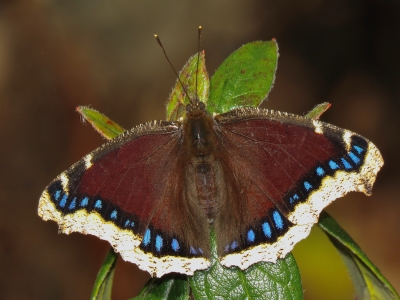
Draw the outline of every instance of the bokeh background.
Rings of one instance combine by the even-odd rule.
[[[398,1],[382,0],[327,0],[281,1],[259,0],[237,1],[228,0],[212,1],[57,0],[2,0],[0,6],[0,299],[88,299],[98,270],[109,247],[107,243],[96,238],[75,233],[69,236],[58,234],[55,222],[43,222],[37,215],[38,199],[43,189],[53,178],[104,141],[88,124],[83,124],[74,108],[79,105],[90,105],[128,129],[147,120],[164,119],[164,104],[175,81],[175,77],[153,37],[154,32],[159,34],[174,66],[179,70],[197,48],[197,26],[204,26],[202,47],[206,52],[207,66],[210,76],[227,56],[243,44],[251,41],[278,39],[280,54],[276,83],[264,107],[302,114],[324,101],[332,102],[332,108],[323,115],[323,120],[359,133],[373,141],[381,151],[386,164],[379,174],[372,197],[352,193],[332,204],[327,210],[345,228],[394,286],[400,291],[400,205],[399,112],[400,80],[400,5]],[[341,259],[322,233],[315,227],[311,236],[296,247],[294,252],[302,273],[305,299],[354,299],[354,293]],[[147,273],[138,270],[135,265],[119,260],[116,272],[113,299],[126,299],[135,295],[149,278]]]

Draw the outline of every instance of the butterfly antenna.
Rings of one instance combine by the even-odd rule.
[[[177,72],[173,66],[167,55],[165,50],[157,34],[154,35],[154,36],[157,42],[161,48],[167,60],[175,74],[181,86],[184,91],[184,92],[188,98],[191,103],[192,105],[193,103],[191,102],[193,102],[189,96],[189,95],[182,82]]]
[[[198,43],[197,56],[196,73],[195,83],[196,99],[197,103],[199,101],[198,92],[198,75],[199,71],[198,70],[200,55],[201,36],[202,31],[202,27],[200,25],[198,28]]]

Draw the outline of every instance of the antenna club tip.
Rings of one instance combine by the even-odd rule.
[[[154,37],[157,38],[159,36],[156,34],[154,34]]]
[[[202,29],[202,26],[201,25],[197,28]]]

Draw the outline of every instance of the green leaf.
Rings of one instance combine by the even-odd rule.
[[[395,289],[381,273],[375,265],[371,262],[354,241],[339,225],[336,221],[325,212],[323,211],[320,216],[318,226],[325,232],[340,254],[349,272],[355,288],[357,296],[357,299],[400,299],[400,298]]]
[[[305,115],[306,118],[309,118],[315,120],[319,119],[323,113],[327,111],[331,106],[331,104],[327,102],[325,102],[315,106],[312,110]]]
[[[189,59],[182,69],[179,74],[180,82],[177,80],[168,100],[166,109],[167,121],[175,121],[182,117],[184,117],[186,112],[186,105],[190,103],[188,96],[193,99],[197,96],[199,100],[205,104],[207,103],[209,96],[209,90],[210,84],[208,75],[205,64],[205,54],[203,50],[200,55],[196,54],[189,58]],[[197,62],[198,64],[198,72],[196,76],[196,73]],[[182,87],[181,82],[185,89],[185,90]],[[185,91],[189,94],[187,96],[185,92]],[[196,86],[196,79],[197,81],[197,89]]]
[[[238,107],[257,107],[265,100],[273,85],[275,78],[275,73],[277,68],[278,48],[276,40],[265,42],[260,41],[247,44],[243,46],[229,56],[217,70],[211,79],[211,83],[210,98],[207,105],[207,110],[211,113],[224,113]]]
[[[189,277],[189,281],[191,286],[194,299],[292,299],[303,299],[301,280],[298,268],[293,256],[289,254],[283,259],[278,260],[277,263],[258,263],[251,266],[244,271],[236,267],[230,268],[226,268],[220,264],[217,255],[217,249],[214,230],[211,234],[212,265],[209,269],[195,272],[194,277]]]
[[[76,110],[80,113],[82,117],[90,123],[97,132],[98,132],[104,137],[108,139],[112,139],[125,131],[122,127],[104,115],[95,110],[88,107],[80,106]]]
[[[174,300],[185,300],[189,298],[189,286],[187,276],[180,275],[174,274],[168,274],[168,275],[158,278],[150,280],[142,290],[140,294],[137,297],[131,298],[137,300],[157,300],[161,299]]]
[[[113,279],[115,269],[116,261],[117,263],[118,254],[114,252],[111,247],[107,254],[102,266],[97,275],[91,297],[92,300],[107,300],[111,299]]]

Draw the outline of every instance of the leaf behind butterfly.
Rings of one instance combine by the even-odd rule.
[[[186,105],[190,104],[188,96],[193,100],[197,95],[198,100],[206,104],[209,97],[209,90],[210,84],[208,75],[205,64],[205,54],[204,51],[199,54],[192,55],[179,73],[180,81],[177,80],[168,100],[166,108],[167,121],[174,121],[186,115]],[[196,85],[196,75],[197,77],[197,88]],[[197,65],[198,66],[197,73],[196,70]],[[181,82],[185,89],[185,90],[182,87]],[[187,96],[185,92],[185,91],[189,94]]]
[[[207,110],[211,113],[224,113],[239,107],[258,107],[267,97],[274,83],[277,66],[278,52],[278,46],[275,40],[270,41],[259,41],[246,44],[231,54],[222,64],[211,78],[210,89],[210,98],[207,104]]]
[[[348,270],[356,291],[357,299],[383,299],[387,300],[396,299],[400,299],[399,295],[390,283],[382,274],[376,266],[372,263],[361,249],[355,242],[340,226],[328,213],[322,212],[320,216],[319,226],[327,235],[341,256]]]

